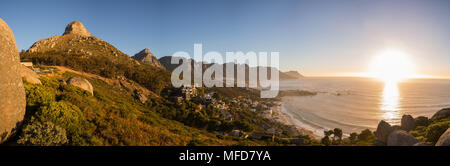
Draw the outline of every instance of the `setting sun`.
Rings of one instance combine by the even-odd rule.
[[[398,50],[386,50],[377,54],[373,59],[370,68],[370,76],[376,78],[380,79],[386,82],[396,82],[406,78],[409,78],[413,76],[413,66],[408,56],[405,52]]]

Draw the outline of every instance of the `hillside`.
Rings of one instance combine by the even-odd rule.
[[[66,30],[62,36],[55,36],[45,39],[40,40],[32,45],[26,52],[20,52],[21,59],[30,59],[36,64],[56,66],[66,66],[78,71],[100,75],[109,78],[125,77],[138,83],[158,94],[161,90],[170,85],[170,73],[163,69],[146,64],[141,64],[119,50],[107,42],[91,35],[80,22],[74,21],[67,26]]]
[[[162,118],[156,111],[141,103],[130,95],[126,89],[114,83],[115,80],[104,78],[91,74],[82,76],[59,67],[54,69],[57,72],[48,76],[41,76],[42,85],[26,83],[24,84],[27,98],[27,113],[24,122],[23,130],[19,132],[17,137],[11,140],[9,144],[42,145],[59,145],[63,144],[70,145],[187,145],[192,142],[199,142],[205,145],[226,145],[237,144],[233,140],[218,140],[215,135],[211,133],[186,126],[179,122]],[[92,85],[94,89],[94,95],[92,96],[86,91],[74,86],[65,84],[65,81],[74,76],[82,77],[88,80]]]

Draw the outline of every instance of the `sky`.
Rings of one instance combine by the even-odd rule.
[[[15,35],[19,50],[27,50],[35,41],[64,33],[65,25],[75,20],[81,21],[91,34],[110,43],[125,53],[131,56],[148,47],[156,57],[170,56],[178,51],[193,52],[193,45],[200,42],[203,46],[203,52],[216,51],[224,55],[228,51],[280,52],[280,67],[282,71],[295,70],[307,76],[336,76],[355,75],[368,71],[371,60],[383,49],[398,49],[407,53],[414,66],[416,74],[435,76],[450,77],[450,33],[450,0],[444,0],[273,0],[269,1],[259,0],[150,0],[143,1],[133,0],[120,1],[116,0],[61,0],[57,1],[43,0],[0,0],[0,17],[9,24]]]

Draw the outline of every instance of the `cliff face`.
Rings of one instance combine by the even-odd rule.
[[[147,64],[160,68],[164,68],[155,56],[151,53],[149,49],[146,48],[133,56],[132,58],[142,63]]]
[[[0,143],[6,140],[14,131],[19,125],[23,119],[25,114],[25,108],[26,104],[24,87],[22,81],[20,71],[20,62],[18,50],[13,33],[7,24],[1,19],[0,20],[0,88]]]

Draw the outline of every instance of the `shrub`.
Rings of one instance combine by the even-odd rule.
[[[428,142],[432,142],[434,144],[438,141],[439,137],[449,128],[450,121],[442,121],[444,122],[439,122],[431,124],[427,127],[425,137],[426,137]]]
[[[68,141],[65,129],[61,128],[62,127],[57,126],[50,122],[40,123],[41,122],[36,122],[28,125],[22,130],[22,134],[17,142],[20,144],[29,145],[48,146],[63,145],[67,143]]]
[[[37,119],[43,122],[52,122],[57,125],[65,128],[68,133],[69,137],[73,144],[78,145],[82,145],[86,144],[86,139],[89,139],[89,137],[86,133],[90,126],[85,119],[80,109],[76,106],[64,101],[58,102],[52,102],[47,106],[41,107],[36,115]]]
[[[51,88],[42,86],[43,85],[31,84],[26,83],[24,84],[26,95],[27,106],[32,107],[38,107],[42,105],[47,105],[51,102],[55,100],[55,90]]]
[[[75,93],[82,96],[86,97],[91,96],[91,93],[90,92],[75,86],[71,85],[64,85],[62,86],[61,87],[62,91],[65,92],[71,93]]]
[[[54,89],[55,89],[59,88],[60,84],[60,81],[53,77],[48,77],[42,76],[44,77],[40,77],[40,80],[43,86],[50,87]]]

